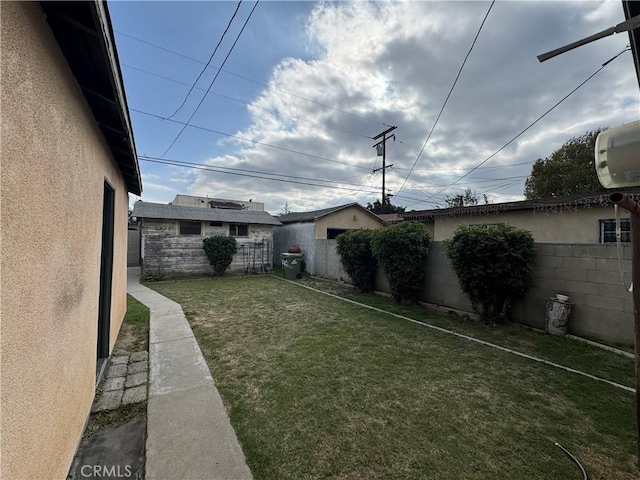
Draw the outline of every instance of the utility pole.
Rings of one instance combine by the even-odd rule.
[[[389,168],[393,166],[393,164],[386,166],[386,141],[392,137],[395,142],[395,135],[388,137],[387,135],[391,132],[397,128],[397,126],[392,126],[371,139],[376,140],[382,137],[382,140],[372,146],[377,149],[377,155],[382,157],[382,167],[373,170],[372,173],[382,170],[382,198],[381,213],[384,214],[385,212],[386,197],[385,174],[386,168]]]
[[[625,194],[616,192],[610,195],[610,200],[621,207],[630,212],[631,235],[632,257],[632,286],[633,290],[632,294],[634,309],[634,338],[636,370],[636,417],[637,439],[636,451],[638,468],[640,468],[640,204],[631,199]]]

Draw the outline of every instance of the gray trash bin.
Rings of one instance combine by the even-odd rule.
[[[283,277],[287,279],[293,280],[298,279],[302,277],[302,265],[303,253],[281,253],[281,259],[283,271]]]

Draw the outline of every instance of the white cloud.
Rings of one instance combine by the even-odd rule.
[[[145,191],[148,190],[159,190],[164,191],[173,192],[176,190],[175,189],[162,184],[147,182],[145,182],[144,185]]]
[[[318,4],[306,22],[309,50],[316,53],[315,59],[286,58],[274,67],[269,84],[249,106],[250,124],[236,135],[276,146],[280,149],[233,140],[223,142],[236,152],[211,158],[209,164],[328,180],[357,191],[339,190],[193,170],[189,193],[262,201],[270,211],[278,212],[286,202],[291,210],[313,209],[356,199],[364,204],[379,197],[380,173],[373,177],[369,168],[381,165],[369,138],[386,128],[383,123],[397,125],[397,143],[388,143],[388,162],[395,165],[387,177],[387,186],[394,192],[400,187],[433,123],[487,9],[488,2],[339,2]],[[412,176],[395,203],[425,208],[468,186],[498,202],[522,198],[524,178],[509,186],[502,178],[528,175],[531,165],[507,167],[515,163],[531,162],[548,155],[571,137],[601,126],[615,126],[638,118],[638,86],[629,52],[622,55],[578,92],[486,166],[508,165],[502,169],[479,170],[435,198],[427,198],[451,182],[494,152],[596,70],[600,64],[622,50],[629,39],[623,35],[604,39],[541,64],[536,59],[536,55],[604,29],[625,19],[617,2],[569,2],[497,2],[493,9],[444,112]],[[296,154],[286,150],[305,152],[331,161]],[[494,178],[492,183],[478,178]]]

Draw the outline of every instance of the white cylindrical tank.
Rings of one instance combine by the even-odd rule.
[[[595,145],[595,167],[600,182],[604,188],[614,188],[640,186],[640,120],[612,129],[606,130],[598,135]]]

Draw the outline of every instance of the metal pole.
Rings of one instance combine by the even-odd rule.
[[[385,170],[393,165],[386,166],[386,145],[387,135],[398,127],[392,125],[391,127],[379,134],[371,139],[376,140],[382,137],[382,140],[375,144],[374,148],[382,144],[382,167],[377,169],[373,169],[372,174],[382,169],[382,198],[381,213],[384,214],[385,212],[386,195]],[[391,137],[395,139],[395,134]]]
[[[632,274],[633,290],[632,294],[634,309],[634,337],[635,359],[636,381],[636,414],[637,446],[636,450],[637,460],[637,465],[640,469],[640,204],[636,202],[623,193],[617,192],[610,195],[610,200],[614,203],[630,212],[631,241],[632,251]]]
[[[386,131],[383,135],[382,145],[383,149],[382,162],[382,200],[381,213],[384,214],[385,212],[385,200],[386,196],[385,183],[386,161]]]

